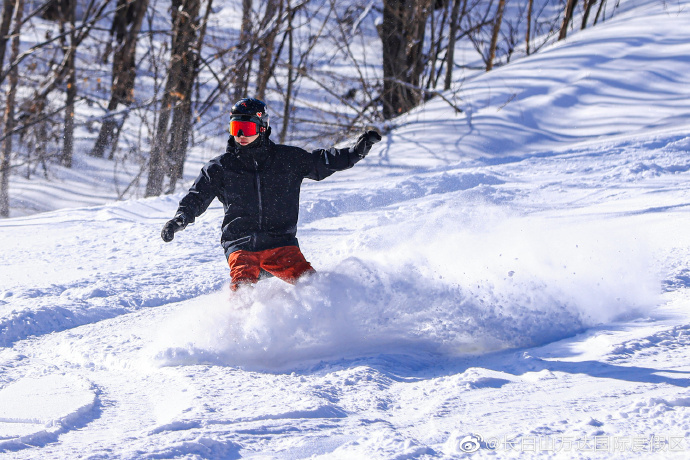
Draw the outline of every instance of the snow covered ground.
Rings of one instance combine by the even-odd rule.
[[[159,240],[160,228],[173,214],[181,195],[64,209],[0,221],[0,457],[5,458],[279,458],[375,459],[442,458],[687,458],[690,454],[690,251],[690,2],[624,1],[615,18],[534,55],[468,81],[453,94],[467,111],[457,115],[444,101],[431,101],[406,117],[362,163],[321,183],[304,183],[299,233],[302,249],[319,273],[293,287],[272,278],[234,296],[228,289],[228,272],[218,242],[222,208],[217,204],[168,245]]]

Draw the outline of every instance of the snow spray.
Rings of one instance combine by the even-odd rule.
[[[149,353],[159,365],[211,363],[254,369],[284,370],[315,361],[391,353],[426,353],[453,355],[485,353],[508,348],[536,346],[572,336],[592,326],[643,314],[658,302],[659,283],[649,265],[650,257],[639,237],[613,223],[511,215],[495,206],[463,206],[456,203],[453,207],[443,206],[421,219],[412,219],[407,212],[387,216],[387,224],[354,235],[332,251],[346,255],[340,261],[293,286],[273,278],[231,295],[228,290],[188,302],[160,329],[160,336]]]

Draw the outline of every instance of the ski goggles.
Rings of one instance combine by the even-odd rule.
[[[259,129],[258,124],[252,121],[234,120],[230,120],[229,131],[232,136],[240,136],[250,137],[259,134]]]

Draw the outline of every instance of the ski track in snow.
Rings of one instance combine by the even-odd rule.
[[[690,297],[690,221],[688,101],[678,88],[687,83],[687,33],[677,27],[687,16],[684,10],[642,1],[623,4],[614,20],[582,32],[545,51],[462,84],[466,115],[449,119],[446,104],[433,100],[406,116],[361,165],[319,183],[305,182],[301,199],[299,242],[319,273],[292,286],[271,278],[236,294],[228,291],[228,272],[218,241],[222,210],[218,203],[168,245],[159,240],[160,227],[173,213],[180,195],[56,211],[0,221],[0,457],[5,458],[280,458],[346,459],[515,458],[686,458],[690,443]],[[543,449],[543,442],[561,442],[559,451]],[[445,134],[460,126],[460,139]],[[601,44],[596,55],[584,50]]]

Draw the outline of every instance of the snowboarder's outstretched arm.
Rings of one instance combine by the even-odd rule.
[[[166,242],[172,241],[175,233],[183,229],[205,211],[216,196],[215,189],[212,182],[212,177],[213,169],[217,166],[213,160],[204,167],[187,194],[180,202],[179,206],[174,218],[169,221],[165,224],[161,233],[162,239]]]
[[[373,145],[381,140],[380,134],[374,130],[370,130],[361,134],[354,143],[352,147],[339,149],[336,148],[315,150],[312,154],[315,157],[314,168],[305,176],[314,180],[321,180],[329,176],[335,172],[350,168],[368,154]]]

